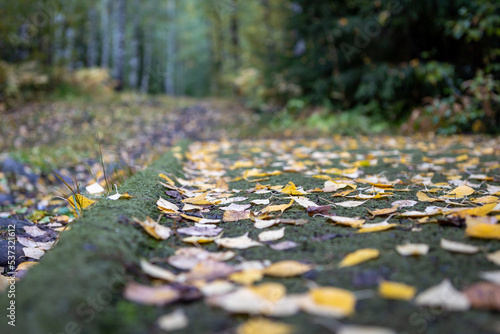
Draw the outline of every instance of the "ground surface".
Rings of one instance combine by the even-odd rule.
[[[477,288],[482,272],[497,272],[490,280],[498,281],[498,214],[500,141],[496,138],[464,137],[361,137],[357,138],[333,137],[322,139],[229,141],[209,130],[203,138],[197,124],[194,131],[195,139],[215,139],[209,142],[182,142],[147,168],[129,179],[117,190],[134,197],[116,200],[84,194],[97,201],[62,234],[59,243],[41,259],[41,263],[17,276],[22,277],[17,285],[17,329],[24,333],[71,332],[81,328],[83,333],[161,333],[163,328],[179,325],[179,333],[284,333],[326,333],[352,329],[349,324],[378,326],[397,333],[500,333],[498,300],[483,297],[498,294],[498,285]],[[446,279],[463,295],[447,288],[430,302],[422,300],[421,293]],[[402,291],[379,291],[382,281],[405,283]],[[188,119],[172,128],[181,130],[191,119],[210,121],[200,112],[190,114],[183,110]],[[407,244],[426,244],[409,252],[418,255],[402,256],[396,247]],[[443,249],[442,238],[476,247],[455,246],[455,251]],[[369,248],[366,258],[345,261],[347,254]],[[250,241],[225,239],[245,235],[258,244],[248,248]],[[31,236],[20,226],[18,236],[44,242]],[[262,318],[290,326],[271,327]],[[176,310],[178,315],[159,321],[160,317]],[[10,300],[4,294],[1,299],[2,310]],[[290,260],[274,270],[268,265]],[[166,148],[173,140],[155,146],[152,139],[152,146]],[[22,214],[14,213],[8,219],[23,219]],[[147,217],[154,219],[148,224],[141,224]],[[3,321],[0,328],[12,331]],[[366,327],[353,332],[368,333]],[[332,286],[343,290],[320,289]],[[158,267],[148,267],[144,260]]]

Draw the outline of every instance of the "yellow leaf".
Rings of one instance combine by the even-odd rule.
[[[361,249],[346,255],[339,265],[341,267],[347,267],[356,265],[361,263],[378,257],[380,253],[377,249],[373,249],[368,248],[364,249]]]
[[[160,197],[156,204],[161,211],[165,213],[177,213],[179,209],[176,205]]]
[[[209,202],[211,201],[205,200],[207,193],[203,193],[199,195],[191,198],[189,198],[183,199],[182,202],[185,203],[196,205],[208,205],[213,203]]]
[[[190,216],[185,214],[180,214],[181,217],[192,221],[199,222],[204,218],[194,216]]]
[[[167,227],[159,224],[151,218],[146,216],[146,220],[142,221],[137,219],[138,218],[133,218],[133,220],[143,227],[143,228],[147,233],[153,237],[158,240],[164,240],[168,239],[171,233],[171,229]]]
[[[172,179],[165,175],[161,173],[160,172],[159,177],[160,177],[167,181],[167,183],[173,186],[175,186],[175,182]]]
[[[183,242],[190,243],[208,243],[213,242],[217,240],[219,240],[222,235],[223,232],[220,233],[220,234],[214,237],[200,236],[192,236],[182,239]]]
[[[423,192],[422,191],[418,191],[417,194],[416,194],[419,201],[427,202],[431,202],[442,201],[441,199],[435,198],[430,197]]]
[[[446,195],[442,197],[453,198],[462,198],[466,196],[468,196],[474,193],[474,189],[466,185],[462,185],[454,189]]]
[[[460,217],[464,217],[469,215],[472,216],[485,216],[487,215],[494,210],[497,204],[495,203],[490,203],[492,204],[487,204],[480,207],[472,208],[459,211],[453,213],[453,215],[459,216]]]
[[[280,277],[291,277],[300,275],[305,273],[311,270],[312,266],[295,261],[291,260],[286,260],[271,264],[270,266],[264,269],[264,274],[269,276]]]
[[[289,204],[273,205],[265,207],[261,212],[263,212],[261,213],[280,211],[283,212],[287,209],[293,204],[294,200],[292,199]]]
[[[389,208],[374,210],[372,211],[368,210],[373,216],[386,215],[396,212],[398,208],[397,204],[396,206],[394,206]]]
[[[91,200],[80,194],[76,194],[67,198],[68,201],[70,205],[74,210],[75,208],[74,201],[74,197],[76,197],[76,203],[78,210],[85,209],[97,201]]]
[[[386,222],[382,222],[384,223],[371,224],[367,224],[365,225],[356,232],[359,233],[366,233],[377,232],[387,230],[392,228],[395,226],[397,226],[397,224],[390,224]]]
[[[384,298],[390,299],[409,300],[413,298],[416,292],[416,288],[402,283],[386,281],[382,281],[379,285],[378,293]]]
[[[239,326],[237,329],[237,334],[291,334],[293,331],[293,326],[279,322],[272,321],[265,318],[252,318]]]
[[[497,251],[492,253],[490,253],[486,255],[487,259],[496,264],[500,266],[500,250]]]
[[[465,231],[467,236],[478,238],[493,239],[499,239],[500,241],[500,225],[496,224],[494,225],[481,223],[475,225],[467,226],[466,231]]]
[[[249,285],[252,284],[257,281],[261,280],[263,277],[263,273],[261,269],[249,269],[243,271],[234,273],[229,276],[229,279],[234,282],[245,285]]]
[[[259,285],[250,287],[250,290],[258,295],[263,298],[274,303],[275,302],[282,298],[286,295],[286,289],[284,285],[280,283],[272,282],[267,282]]]
[[[345,315],[349,315],[354,313],[356,301],[355,295],[350,291],[333,287],[318,287],[310,290],[310,295],[314,302],[322,306],[331,307],[339,310]]]
[[[281,191],[283,193],[291,195],[296,195],[298,196],[307,194],[306,192],[298,190],[294,183],[290,181]]]
[[[471,199],[471,201],[475,203],[486,204],[497,203],[499,202],[499,198],[495,196],[487,195],[489,196],[484,196],[477,198]]]
[[[396,249],[399,254],[403,256],[410,256],[425,255],[428,253],[429,247],[427,244],[418,244],[406,243],[408,244],[398,245],[397,244]]]

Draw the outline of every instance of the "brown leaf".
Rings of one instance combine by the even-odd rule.
[[[472,285],[465,289],[463,292],[469,301],[472,307],[475,308],[500,311],[500,285],[488,282],[480,282]]]

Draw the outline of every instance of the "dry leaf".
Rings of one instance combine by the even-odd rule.
[[[240,325],[237,329],[236,333],[239,334],[291,334],[293,331],[293,327],[290,325],[274,321],[269,320],[265,318],[251,318],[244,323]]]
[[[25,247],[24,246],[23,251],[26,257],[31,258],[38,260],[45,254],[45,251],[39,248],[31,248]]]
[[[178,233],[195,236],[204,236],[213,237],[218,235],[222,232],[223,228],[217,227],[213,225],[203,225],[199,226],[194,226],[182,228],[178,228],[177,231]]]
[[[418,244],[406,243],[408,244],[398,245],[396,247],[397,252],[401,255],[406,256],[426,255],[428,253],[429,247],[427,244]]]
[[[275,205],[271,205],[264,208],[261,212],[262,213],[279,211],[283,212],[287,209],[293,204],[294,200],[293,198],[288,204]]]
[[[357,228],[359,228],[364,224],[365,220],[358,217],[350,218],[352,217],[332,216],[324,216],[326,217],[334,222],[338,224],[352,227]]]
[[[466,296],[455,289],[449,280],[445,279],[439,284],[427,289],[418,295],[415,300],[415,303],[420,306],[440,307],[446,310],[453,311],[465,311],[470,308],[470,304]]]
[[[229,277],[230,280],[237,283],[245,285],[250,285],[257,281],[259,281],[263,278],[263,274],[262,269],[247,269],[249,270],[245,270],[231,274]]]
[[[267,231],[262,232],[258,235],[259,241],[264,242],[273,241],[278,240],[284,237],[285,228],[284,227],[282,228],[277,230],[273,230]]]
[[[200,243],[198,244],[204,243],[217,242],[217,240],[220,240],[220,236],[221,237],[223,233],[222,231],[219,235],[211,237],[209,236],[193,236],[187,237],[182,239],[183,242],[188,243]]]
[[[352,208],[350,207],[356,207],[361,205],[365,203],[367,201],[346,201],[337,203],[334,204],[339,206],[346,207]]]
[[[250,212],[248,211],[225,211],[223,217],[223,221],[226,222],[233,222],[241,220],[250,219]]]
[[[462,198],[466,196],[468,196],[474,193],[474,189],[466,185],[462,185],[458,187],[449,192],[447,195],[446,195],[442,197],[453,198]]]
[[[165,213],[178,213],[179,209],[176,205],[160,197],[160,198],[156,203],[160,211],[164,212]]]
[[[397,226],[397,224],[389,223],[388,224],[385,220],[384,222],[373,224],[366,224],[361,227],[357,232],[358,233],[366,233],[377,232],[387,230]]]
[[[171,230],[167,227],[159,224],[151,218],[146,216],[146,220],[142,221],[138,220],[137,218],[133,218],[134,221],[144,228],[145,231],[150,235],[158,240],[165,240],[169,238],[171,234]]]
[[[416,292],[416,288],[402,283],[386,281],[382,281],[379,285],[378,291],[380,295],[384,298],[390,299],[409,300],[413,298]]]
[[[46,234],[48,232],[43,231],[36,226],[26,226],[22,228],[27,232],[25,233],[27,233],[33,237],[36,237],[41,236]]]
[[[206,260],[200,262],[195,266],[187,273],[183,275],[179,281],[187,281],[189,282],[201,280],[206,281],[211,281],[216,279],[223,278],[227,277],[235,271],[234,267],[226,263],[212,260]]]
[[[258,199],[256,200],[252,200],[251,203],[258,205],[268,205],[270,203],[269,199]]]
[[[422,202],[430,202],[443,201],[442,199],[429,197],[428,195],[421,191],[418,191],[416,195],[417,195],[418,200]]]
[[[466,288],[463,292],[468,299],[472,307],[474,308],[500,311],[500,285],[488,282],[480,282],[472,285]]]
[[[482,278],[493,283],[500,285],[500,270],[498,271],[492,271],[482,272],[478,275]]]
[[[351,292],[347,290],[342,289],[333,287],[320,287],[311,289],[309,293],[314,303],[324,307],[332,308],[338,310],[343,316],[347,316],[353,314],[355,309],[356,299],[355,295]]]
[[[389,208],[374,210],[372,211],[368,210],[373,216],[386,215],[392,214],[393,213],[397,211],[398,207],[397,205]]]
[[[312,208],[312,209],[318,207],[318,205],[309,199],[305,197],[294,197],[295,202],[303,207],[307,209]]]
[[[265,275],[276,277],[289,277],[298,276],[303,274],[311,270],[312,270],[312,266],[295,261],[291,260],[286,260],[278,262],[272,264],[263,271]]]
[[[378,257],[380,253],[377,249],[373,249],[367,248],[365,249],[360,249],[351,253],[347,254],[341,262],[340,261],[339,267],[347,267],[356,265],[369,260],[374,259]]]
[[[297,196],[299,196],[307,194],[307,192],[305,192],[302,190],[297,188],[294,183],[290,181],[280,192],[286,194]]]
[[[453,252],[468,254],[473,254],[479,252],[479,248],[475,246],[462,243],[441,238],[440,245],[443,249]]]
[[[141,304],[161,306],[177,301],[180,297],[179,291],[172,287],[167,285],[157,286],[153,287],[140,284],[133,282],[129,282],[126,286],[124,290],[124,297],[128,300]]]
[[[411,207],[418,203],[417,201],[409,200],[399,200],[401,201],[396,201],[391,203],[392,206],[398,206],[400,208],[407,207]]]
[[[251,204],[236,204],[232,203],[228,206],[219,208],[220,210],[229,211],[243,212],[251,207]]]
[[[96,195],[104,192],[106,190],[98,183],[96,182],[90,185],[86,186],[86,188],[85,188],[88,193],[92,195]]]
[[[500,265],[500,250],[497,251],[492,253],[489,253],[486,255],[487,259],[496,264],[496,265]]]
[[[394,330],[381,327],[366,326],[350,325],[344,325],[335,333],[338,334],[397,334]]]
[[[188,319],[183,310],[182,309],[178,309],[173,312],[162,316],[157,319],[157,323],[159,328],[167,332],[179,330],[187,327],[188,323]]]
[[[74,194],[76,195],[68,196],[67,200],[70,206],[74,209],[75,209],[74,200],[76,197],[76,203],[79,211],[80,210],[84,209],[96,202],[96,201],[91,200],[80,194]]]
[[[494,225],[481,223],[475,225],[467,226],[467,227],[465,232],[467,236],[478,238],[493,239],[499,239],[500,241],[500,225],[496,224]]]
[[[264,245],[259,242],[255,241],[248,237],[248,232],[243,235],[238,237],[230,238],[228,237],[215,240],[215,243],[220,246],[228,248],[241,249],[246,249],[251,247],[260,246]]]
[[[288,241],[288,240],[286,241],[282,241],[282,242],[270,245],[271,248],[275,250],[280,251],[286,250],[297,247],[298,245],[298,244],[292,241]]]
[[[256,286],[249,287],[251,291],[255,293],[261,297],[271,302],[275,303],[286,295],[286,288],[283,284],[274,282],[267,282]]]
[[[169,271],[165,269],[150,263],[144,259],[141,259],[140,263],[142,271],[149,275],[149,276],[160,279],[170,282],[172,282],[176,280],[176,275]]]

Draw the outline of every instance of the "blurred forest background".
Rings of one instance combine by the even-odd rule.
[[[314,0],[85,0],[0,0],[0,112],[5,112],[22,103],[48,97],[52,99],[83,94],[99,94],[106,89],[178,96],[204,97],[209,96],[236,98],[280,127],[289,128],[298,124],[326,131],[350,126],[368,132],[380,132],[392,128],[408,133],[419,131],[436,131],[443,134],[488,132],[497,133],[500,127],[500,2],[485,0]]]

